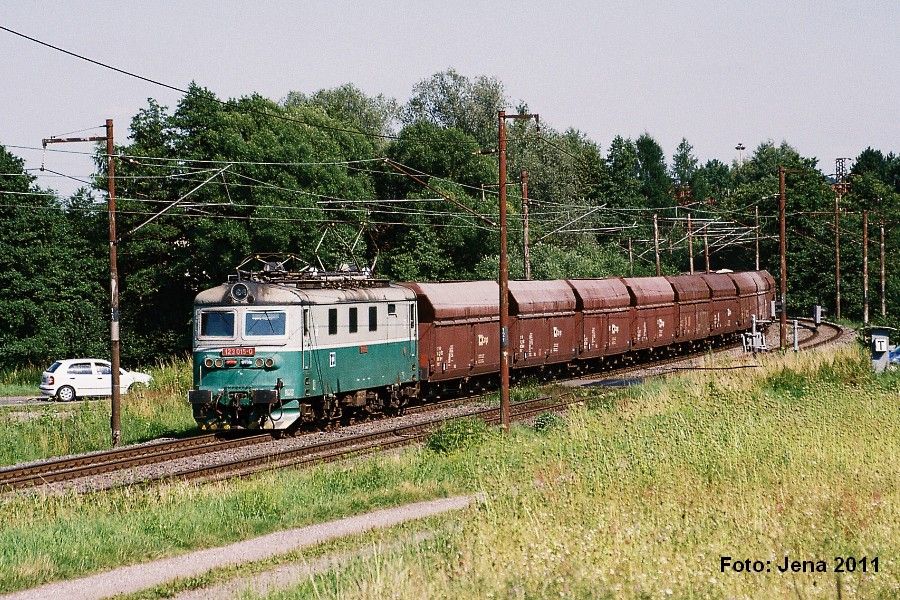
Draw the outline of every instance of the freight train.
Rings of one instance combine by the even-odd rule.
[[[193,389],[188,393],[195,420],[202,429],[231,428],[291,430],[305,424],[334,424],[381,414],[399,414],[411,400],[437,398],[496,385],[500,366],[499,287],[495,281],[395,284],[363,272],[326,273],[312,269],[290,272],[277,262],[267,262],[260,271],[240,271],[227,282],[197,294],[194,307],[193,360]],[[513,376],[571,373],[724,343],[751,329],[753,319],[768,321],[775,290],[774,279],[765,271],[670,276],[509,282],[509,357]]]

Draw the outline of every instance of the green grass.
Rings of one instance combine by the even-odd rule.
[[[0,466],[31,460],[108,448],[110,444],[109,415],[109,399],[97,401],[86,400],[75,403],[56,403],[34,406],[12,406],[0,408]],[[185,400],[191,381],[190,363],[181,359],[158,364],[149,370],[154,378],[149,389],[133,391],[122,397],[122,421],[123,443],[139,442],[163,436],[182,435],[195,429],[190,407]]]
[[[417,450],[302,471],[284,470],[239,481],[201,486],[180,483],[82,496],[0,499],[0,592],[238,540],[272,531],[411,501],[469,491],[485,491],[486,504],[430,521],[436,536],[423,542],[392,547],[274,595],[278,598],[565,597],[788,598],[834,597],[835,574],[755,575],[718,572],[720,555],[777,560],[780,556],[829,559],[837,555],[881,557],[880,574],[848,574],[840,580],[845,597],[894,598],[900,591],[900,543],[899,376],[871,377],[864,354],[848,351],[762,358],[763,369],[699,372],[620,391],[541,429],[518,426],[506,437],[495,432],[446,434],[457,449]],[[168,589],[196,587],[217,577],[206,577]]]
[[[8,369],[0,372],[0,396],[30,396],[35,397],[40,396],[39,384],[44,367],[26,366],[27,367]]]

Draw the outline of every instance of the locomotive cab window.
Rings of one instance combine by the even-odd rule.
[[[349,310],[349,333],[356,333],[358,329],[358,309],[355,307],[351,307]]]
[[[377,331],[378,326],[377,319],[377,313],[378,311],[377,306],[369,306],[369,320],[368,327],[369,331]]]
[[[337,308],[332,308],[328,310],[328,323],[329,335],[336,335],[338,331],[337,318]]]
[[[234,337],[235,325],[235,313],[231,311],[203,311],[200,315],[200,328],[199,335],[202,337],[225,337],[230,338]]]
[[[416,307],[415,303],[409,303],[409,326],[411,330],[415,328],[416,312]]]
[[[396,308],[396,304],[390,302],[387,306],[387,312],[389,316],[396,316],[397,313]]]
[[[249,311],[245,313],[244,334],[248,337],[271,336],[284,336],[286,332],[286,312],[282,311],[264,310],[260,311]]]

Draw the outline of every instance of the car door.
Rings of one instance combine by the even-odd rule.
[[[74,388],[78,396],[87,396],[96,394],[97,386],[94,368],[91,361],[78,361],[72,363],[67,367],[64,380],[60,381],[61,385],[67,385]]]
[[[100,395],[107,396],[111,395],[111,364],[105,361],[95,361],[94,365],[95,377],[94,375],[95,388],[94,395]]]

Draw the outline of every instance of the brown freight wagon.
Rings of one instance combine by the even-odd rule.
[[[420,378],[429,381],[443,381],[499,372],[499,285],[492,281],[474,281],[468,282],[434,283],[406,283],[400,284],[416,293],[419,318],[419,352]]]
[[[526,368],[571,361],[576,357],[579,334],[575,295],[571,287],[563,280],[543,281],[509,281],[509,306],[511,318],[509,350],[511,354],[511,363],[514,368]]]
[[[706,273],[698,275],[707,283],[711,291],[710,312],[710,335],[715,336],[735,332],[738,328],[737,324],[740,307],[738,302],[737,289],[733,281],[727,274],[711,273]]]
[[[700,275],[680,275],[665,277],[673,288],[678,308],[678,325],[677,338],[678,342],[692,341],[709,337],[710,333],[710,318],[709,313],[711,294],[711,290]]]
[[[631,328],[632,348],[637,349],[666,346],[675,342],[678,316],[673,288],[665,277],[643,277],[641,278],[624,278],[623,281],[629,290],[634,311]]]
[[[751,326],[751,315],[757,315],[757,295],[758,289],[757,282],[752,272],[740,272],[728,274],[738,291],[739,309],[739,318],[738,329],[749,329]]]
[[[631,297],[627,287],[621,279],[574,279],[567,281],[576,295],[576,309],[581,315],[581,342],[579,348],[579,359],[590,359],[627,353],[631,347],[631,326],[632,316]]]

